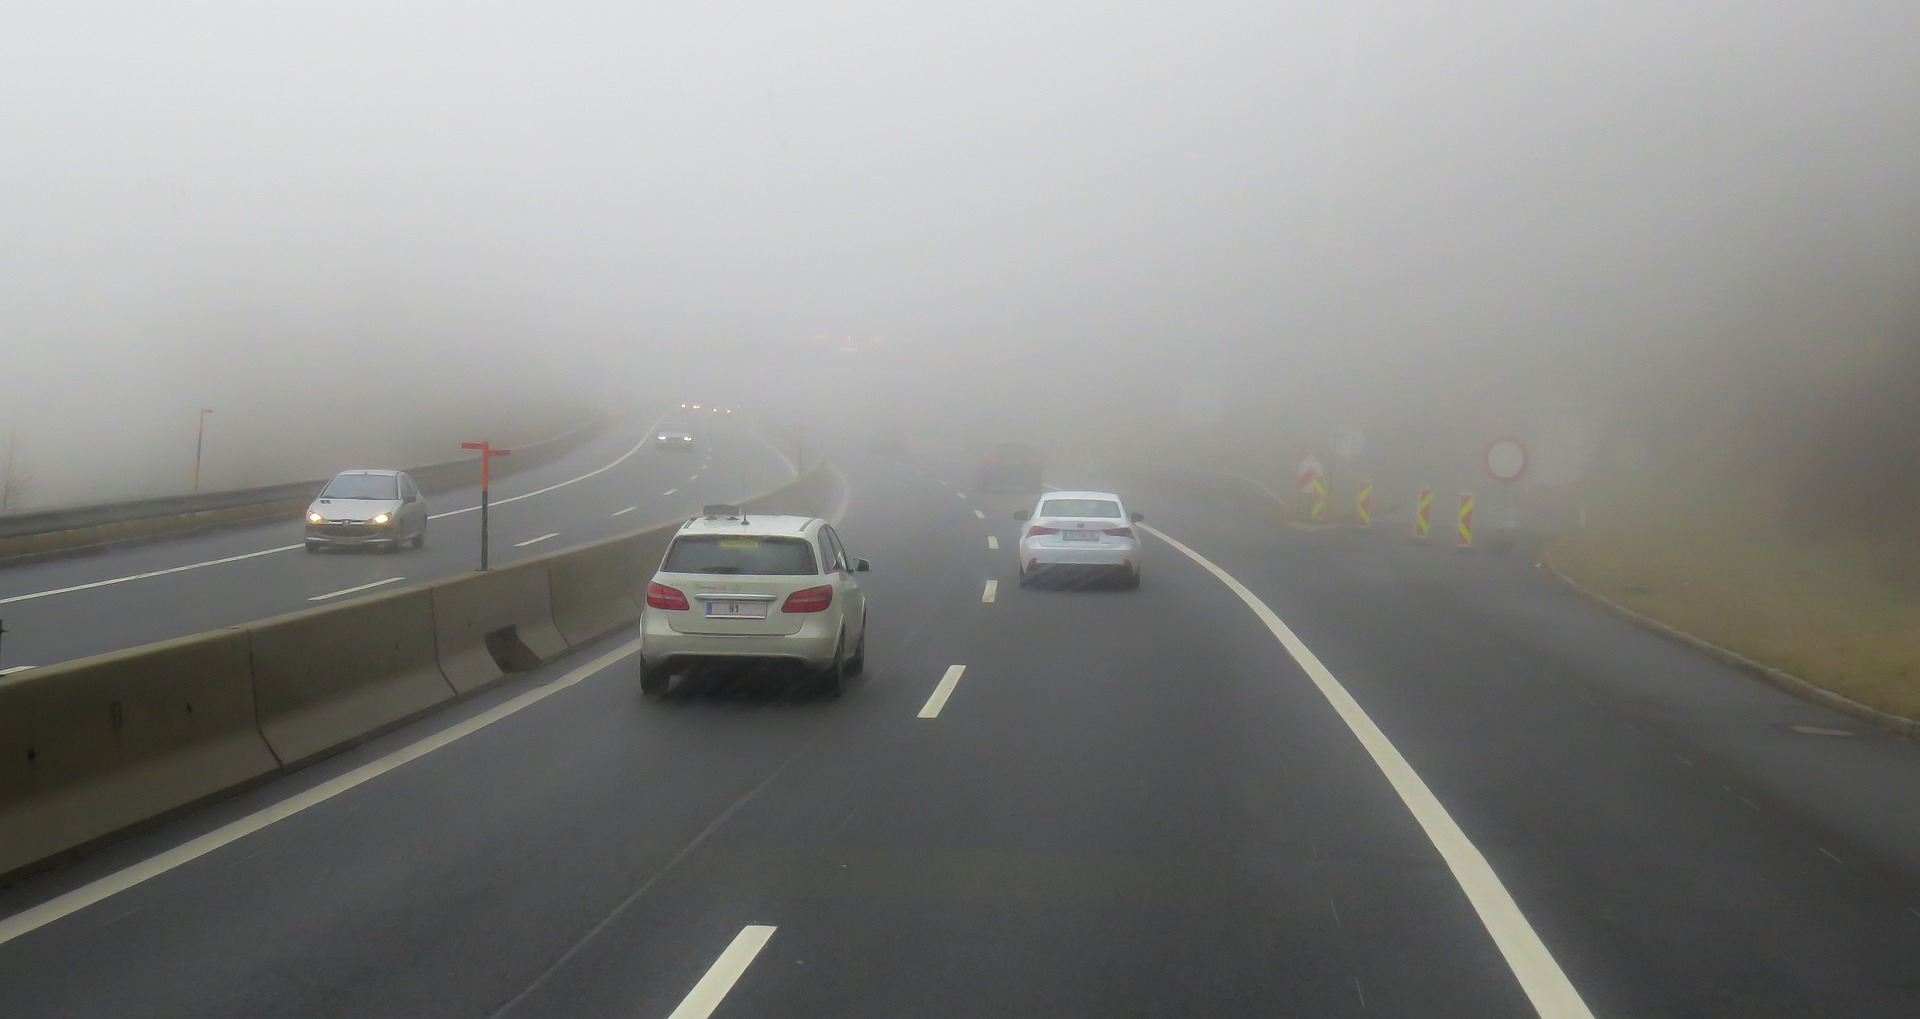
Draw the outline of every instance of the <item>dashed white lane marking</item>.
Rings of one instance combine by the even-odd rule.
[[[35,668],[31,665],[23,665],[0,669],[0,676],[6,676],[26,671]]]
[[[558,536],[559,532],[553,532],[520,542],[515,543],[514,547],[524,547],[553,538]]]
[[[1192,560],[1225,585],[1261,620],[1305,673],[1358,740],[1436,848],[1542,1019],[1593,1019],[1592,1013],[1479,849],[1474,846],[1428,786],[1357,701],[1295,633],[1251,590],[1199,553],[1151,525],[1140,526]]]
[[[612,516],[616,517],[630,513],[636,510],[638,506],[629,506],[625,508],[614,512]]]
[[[951,487],[951,483],[945,480],[936,479],[938,484],[947,487]]]
[[[997,592],[997,580],[989,580],[985,582],[982,599],[982,603],[994,603]]]
[[[953,665],[948,668],[930,697],[920,711],[918,717],[924,719],[936,718],[946,703],[965,670],[965,665]]]
[[[678,488],[674,488],[666,491],[662,493],[663,497],[667,496],[671,496],[677,493]]]
[[[750,925],[743,928],[667,1019],[708,1019],[778,929],[772,925]]]
[[[1816,846],[1822,853],[1837,863],[1843,863],[1843,861],[1834,853],[1822,846]]]
[[[990,534],[987,538],[987,544],[989,549],[996,550],[1000,547],[996,536]]]
[[[0,920],[0,944],[4,944],[208,854],[286,818],[291,817],[521,711],[608,668],[640,651],[640,641],[631,641],[556,679],[553,683],[538,687],[458,724],[431,735],[376,760],[136,864],[90,882],[42,904]]]
[[[310,597],[309,601],[315,602],[327,600],[402,581],[404,577],[397,576],[316,596]]]
[[[966,492],[954,492],[958,498],[963,499],[969,498]]]
[[[985,520],[985,512],[977,508],[973,510],[975,517],[981,520]]]
[[[696,480],[701,476],[697,473],[694,475],[690,476],[687,480],[689,483]]]

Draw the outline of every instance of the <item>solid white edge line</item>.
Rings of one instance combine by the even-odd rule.
[[[520,542],[514,543],[514,548],[525,547],[559,536],[559,532],[553,532]]]
[[[965,670],[965,665],[953,665],[948,668],[930,697],[920,711],[918,717],[924,719],[937,718]]]
[[[582,681],[639,651],[641,643],[634,639],[547,684],[523,693],[486,711],[389,754],[152,857],[105,876],[0,921],[0,944],[6,943],[199,858],[284,819],[291,817],[508,717]]]
[[[22,665],[5,668],[0,668],[0,676],[7,676],[33,669],[36,666],[28,665]]]
[[[983,603],[994,603],[997,591],[997,580],[987,580],[983,591],[982,600]]]
[[[315,602],[322,601],[402,581],[405,577],[397,576],[308,598],[307,600]]]
[[[1370,756],[1441,855],[1541,1019],[1591,1019],[1593,1014],[1521,911],[1482,853],[1475,847],[1434,794],[1357,701],[1289,627],[1253,592],[1207,558],[1156,528],[1142,524],[1146,530],[1202,567],[1232,591],[1265,625],[1309,677]]]
[[[670,1015],[667,1019],[708,1019],[717,1008],[777,930],[773,925],[748,925],[742,929]]]
[[[632,512],[636,510],[638,506],[629,506],[625,508],[617,511],[610,515],[614,517],[621,516]]]
[[[227,557],[45,591],[0,597],[0,605],[8,604],[88,590],[240,561],[257,557],[302,549],[305,542],[260,550]],[[539,495],[592,477],[616,467],[639,451],[645,445],[643,441],[609,464],[576,478],[521,495],[490,501],[495,506]],[[478,505],[428,516],[430,520],[477,511]],[[654,422],[655,426],[668,415],[664,414]]]
[[[996,536],[992,535],[987,535],[987,544],[989,549],[994,550],[999,549],[999,544]]]
[[[218,559],[81,584],[57,589],[23,594],[0,598],[1,605],[87,590],[178,573],[205,567],[230,563],[277,553],[298,550],[304,547],[303,543],[271,548]]]
[[[612,470],[641,451],[647,444],[647,437],[669,414],[663,413],[643,435],[639,442],[615,460],[603,466],[574,478],[523,494],[505,498],[495,499],[489,498],[489,504],[494,507],[523,500],[575,484]],[[430,520],[476,511],[480,508],[476,505],[442,513],[429,515]]]

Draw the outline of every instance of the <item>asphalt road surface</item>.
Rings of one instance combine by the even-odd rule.
[[[641,699],[626,635],[319,765],[0,892],[0,1016],[45,1016],[873,1016],[1909,1017],[1920,1014],[1920,750],[1808,705],[1595,610],[1517,557],[1462,555],[1388,536],[1280,528],[1256,505],[1097,472],[1054,479],[1069,486],[1121,483],[1133,509],[1221,572],[1154,538],[1141,591],[1023,589],[1014,584],[1013,511],[1032,497],[972,493],[964,465],[930,458],[846,456],[852,495],[841,529],[853,553],[873,560],[869,673],[836,701],[792,693],[763,676],[684,678],[662,701]]]
[[[101,554],[0,568],[0,618],[6,625],[0,669],[39,666],[296,611],[390,586],[416,584],[478,568],[479,540],[478,487],[430,495],[427,546],[391,554],[366,549],[304,554],[300,519],[105,551]],[[626,419],[559,460],[502,479],[492,487],[490,502],[491,562],[499,566],[697,512],[704,503],[729,502],[776,487],[795,476],[789,457],[741,420],[689,418],[696,443],[687,451],[655,450],[649,428],[659,414]]]

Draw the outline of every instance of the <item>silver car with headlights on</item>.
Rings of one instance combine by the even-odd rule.
[[[335,475],[305,513],[305,547],[309,554],[336,547],[373,547],[395,552],[408,543],[417,548],[425,545],[428,506],[416,483],[406,472],[394,470],[352,470]]]
[[[698,666],[786,665],[836,695],[843,680],[864,670],[868,602],[856,576],[869,570],[868,561],[849,557],[832,525],[816,517],[749,513],[730,505],[711,505],[679,528],[647,590],[641,625],[640,684],[644,695],[664,694],[673,676]]]

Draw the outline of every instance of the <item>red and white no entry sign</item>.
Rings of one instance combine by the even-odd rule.
[[[1528,466],[1528,454],[1525,446],[1517,439],[1510,437],[1501,437],[1488,444],[1483,454],[1483,462],[1489,474],[1497,481],[1504,483],[1516,481],[1525,474]]]

